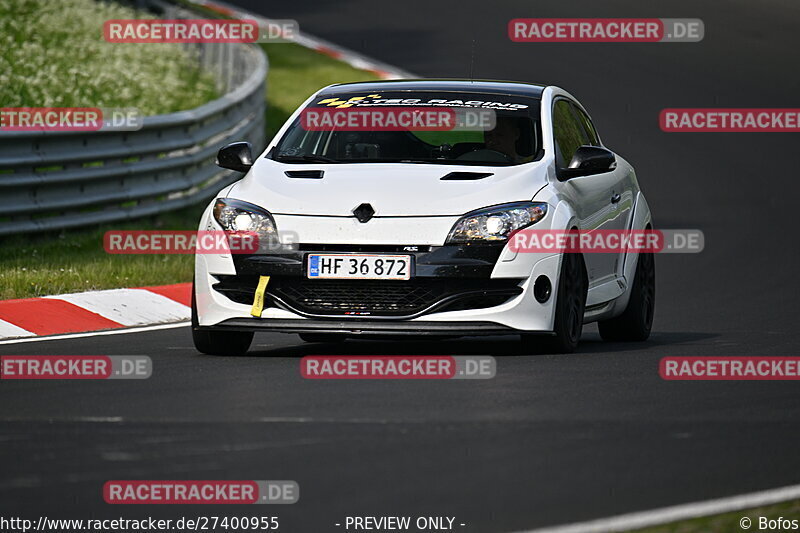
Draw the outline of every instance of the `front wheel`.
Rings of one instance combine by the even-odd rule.
[[[655,298],[655,261],[652,253],[639,253],[638,260],[629,302],[625,310],[620,316],[598,323],[598,328],[602,339],[606,341],[644,341],[648,339],[651,331],[654,316]]]
[[[555,353],[570,353],[574,352],[579,343],[582,330],[588,286],[588,282],[583,255],[576,253],[568,253],[563,256],[560,272],[554,312],[554,335],[547,337],[523,334],[523,341],[527,344],[538,344],[543,346],[547,351]]]
[[[231,356],[244,355],[248,350],[252,342],[254,332],[224,331],[220,331],[198,328],[198,321],[196,305],[195,289],[193,283],[192,290],[191,315],[192,333],[193,342],[195,347],[199,352],[210,355]]]

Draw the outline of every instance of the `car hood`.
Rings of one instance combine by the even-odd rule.
[[[261,157],[244,178],[231,189],[228,196],[256,204],[275,214],[304,215],[353,216],[353,209],[366,202],[373,207],[376,217],[393,216],[427,216],[460,215],[478,208],[509,202],[531,200],[536,192],[546,184],[546,166],[542,161],[509,167],[467,166],[455,165],[392,163],[321,164],[285,164]],[[323,178],[288,177],[285,171],[323,171]],[[450,173],[469,173],[473,176],[454,176],[461,179],[440,179]],[[478,180],[474,174],[492,174]]]

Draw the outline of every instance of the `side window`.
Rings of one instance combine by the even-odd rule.
[[[581,109],[574,105],[573,104],[573,109],[575,113],[582,125],[584,130],[588,136],[591,145],[596,146],[600,146],[599,137],[593,124],[588,116]]]
[[[571,109],[571,105],[567,100],[561,99],[556,101],[553,108],[553,130],[556,147],[556,163],[559,168],[567,168],[577,148],[590,143],[580,123],[575,116]]]

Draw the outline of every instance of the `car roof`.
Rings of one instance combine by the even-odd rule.
[[[320,91],[319,96],[329,96],[361,92],[392,91],[427,92],[449,92],[520,96],[539,99],[547,86],[538,84],[508,81],[453,79],[401,79],[364,82],[357,82],[338,84],[327,87]]]

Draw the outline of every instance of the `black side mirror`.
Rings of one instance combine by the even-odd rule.
[[[603,147],[585,145],[578,147],[567,169],[559,169],[559,179],[563,181],[571,178],[603,173],[613,170],[616,166],[616,159],[614,153]]]
[[[236,142],[227,145],[219,150],[216,163],[220,167],[241,172],[247,172],[253,164],[251,144],[248,142]]]

